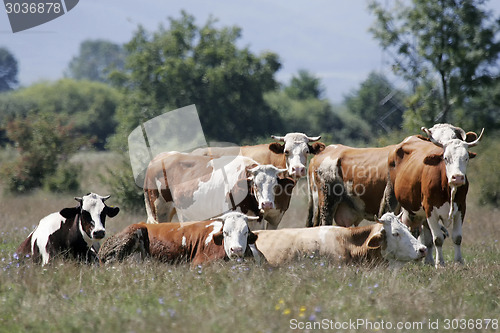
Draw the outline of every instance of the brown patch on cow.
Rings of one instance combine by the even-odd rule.
[[[149,240],[147,228],[144,223],[128,226],[121,232],[106,239],[100,248],[98,256],[101,264],[116,262],[121,262],[129,258],[133,255],[137,253],[139,254],[141,259],[144,260],[149,254]]]

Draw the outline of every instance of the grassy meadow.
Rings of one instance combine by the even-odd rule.
[[[75,204],[71,195],[56,195],[38,191],[28,195],[18,196],[0,193],[0,332],[76,332],[91,331],[114,332],[283,332],[299,331],[310,332],[325,330],[340,332],[444,332],[500,332],[500,231],[497,225],[498,210],[477,207],[471,197],[464,227],[463,252],[465,265],[453,265],[453,246],[448,238],[443,249],[448,265],[441,270],[418,263],[410,263],[398,271],[384,267],[346,266],[328,262],[320,258],[310,258],[279,268],[257,265],[253,262],[220,262],[204,266],[170,266],[151,261],[138,263],[133,260],[119,264],[101,267],[84,265],[72,262],[56,261],[44,268],[16,258],[13,252],[43,216]],[[82,194],[92,191],[107,195],[107,190],[93,174],[104,171],[103,164],[113,160],[103,153],[86,153],[77,157],[85,162]],[[298,187],[290,209],[283,219],[282,227],[304,226],[307,212],[307,200],[304,188]],[[122,211],[114,219],[107,219],[107,235],[113,234],[129,224],[145,220],[145,213],[131,214],[122,206]]]

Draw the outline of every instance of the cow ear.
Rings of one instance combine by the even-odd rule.
[[[323,151],[326,147],[325,143],[317,142],[310,145],[308,145],[310,153],[315,155],[318,154]]]
[[[273,152],[277,154],[282,154],[284,151],[284,145],[282,145],[279,143],[276,142],[274,143],[269,144],[269,149]]]
[[[467,132],[465,136],[465,141],[471,143],[469,142],[473,142],[473,141],[477,140],[478,136],[475,132]]]
[[[385,239],[386,238],[385,231],[383,228],[381,231],[375,234],[369,239],[368,244],[368,248],[371,249],[376,249],[382,246]]]
[[[476,153],[472,152],[468,152],[469,156],[469,159],[475,158],[477,155]]]
[[[119,212],[120,211],[119,207],[114,207],[106,206],[106,210],[105,212],[107,216],[111,218],[116,216]]]
[[[442,153],[440,154],[433,154],[426,156],[424,160],[424,164],[434,166],[432,165],[437,165],[441,162],[443,158],[443,154]]]
[[[60,211],[60,215],[67,219],[69,219],[75,217],[79,212],[79,207],[75,207],[73,208],[65,208]]]
[[[219,246],[222,245],[223,239],[223,232],[221,231],[218,232],[213,235],[213,240],[215,244]]]
[[[256,234],[251,231],[250,230],[247,238],[247,243],[250,244],[255,244],[256,241],[258,237],[257,234]]]

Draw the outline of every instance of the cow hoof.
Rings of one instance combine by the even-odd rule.
[[[438,262],[440,263],[436,263],[435,268],[438,269],[442,269],[446,267],[444,262]]]

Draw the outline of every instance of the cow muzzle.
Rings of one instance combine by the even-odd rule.
[[[229,258],[232,259],[242,258],[244,253],[243,248],[240,246],[233,246],[235,247],[231,247],[230,250]]]
[[[295,178],[300,178],[305,176],[306,174],[306,168],[303,166],[298,165],[296,166],[292,166],[291,169],[290,175]]]
[[[263,201],[265,202],[261,202],[260,206],[260,210],[267,211],[271,209],[274,209],[275,207],[274,203],[270,201]]]
[[[419,260],[420,259],[425,258],[425,257],[427,254],[427,247],[425,246],[423,246],[418,249]]]
[[[465,184],[465,176],[461,174],[456,174],[451,177],[450,182],[449,180],[450,185],[457,186],[461,186]]]
[[[95,239],[103,239],[105,236],[105,230],[101,229],[102,230],[94,230],[92,233],[92,238]]]

